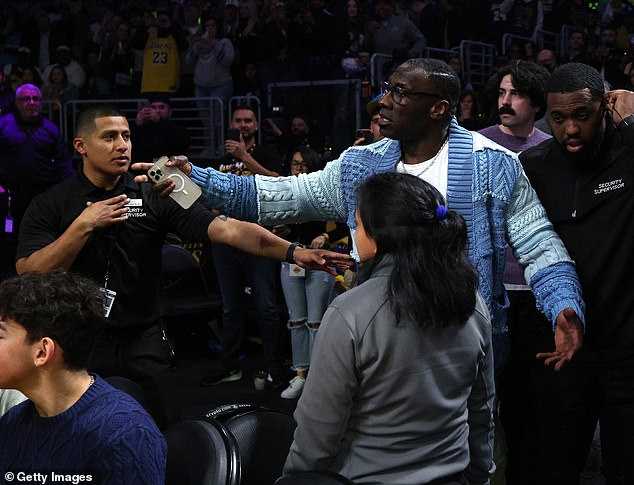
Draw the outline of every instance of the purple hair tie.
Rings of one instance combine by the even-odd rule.
[[[435,218],[438,220],[443,220],[446,218],[447,210],[445,206],[443,205],[439,205],[436,210],[435,213]]]

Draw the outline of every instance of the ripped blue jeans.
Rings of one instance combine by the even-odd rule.
[[[288,327],[291,333],[291,341],[293,366],[294,370],[305,369],[309,367],[312,350],[317,331],[323,315],[331,300],[335,277],[323,271],[306,271],[304,276],[290,276],[290,263],[283,262],[281,266],[281,282],[289,314],[289,322]]]

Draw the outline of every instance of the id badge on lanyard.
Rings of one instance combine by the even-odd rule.
[[[108,264],[106,272],[104,279],[104,286],[100,289],[104,296],[104,313],[106,318],[108,318],[116,298],[116,292],[107,288],[109,277],[109,270],[110,262],[108,259]]]

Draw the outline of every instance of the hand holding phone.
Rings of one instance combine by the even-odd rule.
[[[235,128],[229,128],[227,131],[226,138],[227,140],[231,140],[239,142],[241,134],[239,129]]]
[[[169,178],[173,180],[176,186],[169,196],[176,201],[179,205],[185,209],[191,207],[196,200],[201,196],[201,190],[190,178],[177,168],[164,165],[170,158],[163,156],[157,160],[154,164],[148,171],[148,176],[153,183],[158,183]]]
[[[374,136],[370,129],[360,129],[358,130],[357,130],[355,135],[357,139],[359,139],[363,138],[363,142],[360,144],[369,144],[374,142]]]

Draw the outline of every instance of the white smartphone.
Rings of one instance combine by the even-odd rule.
[[[193,204],[201,195],[201,189],[186,175],[182,171],[175,167],[169,167],[164,164],[170,159],[164,155],[158,159],[148,171],[148,175],[152,182],[157,183],[169,178],[175,182],[176,186],[174,190],[168,195],[173,199],[182,207],[186,209],[190,208]]]

